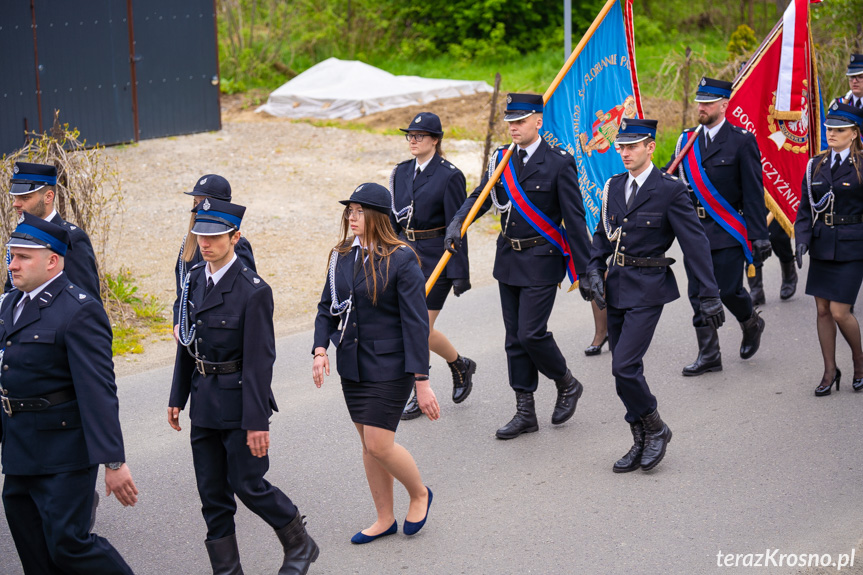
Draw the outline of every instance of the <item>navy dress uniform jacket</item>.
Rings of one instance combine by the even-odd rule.
[[[727,119],[706,151],[704,147],[704,137],[706,130],[699,135],[697,145],[701,147],[702,167],[719,194],[730,204],[732,208],[741,212],[746,224],[748,239],[751,241],[769,238],[766,222],[767,210],[765,205],[760,151],[755,136],[751,133],[730,123]],[[707,214],[707,218],[701,219],[712,250],[734,247],[740,247],[740,243],[736,240]],[[692,201],[696,199],[693,192]]]
[[[392,381],[413,373],[426,374],[429,368],[428,314],[425,298],[425,282],[415,253],[407,247],[399,247],[390,255],[389,271],[376,260],[374,272],[377,276],[378,288],[376,305],[372,304],[370,293],[371,277],[366,278],[363,268],[354,276],[355,250],[339,255],[335,272],[337,296],[340,302],[353,295],[352,309],[343,327],[344,337],[338,328],[342,317],[332,315],[329,308],[332,302],[329,276],[323,291],[315,322],[314,347],[328,348],[330,340],[337,346],[337,369],[342,378],[352,381]],[[365,268],[369,267],[371,261],[366,261]]]
[[[613,228],[622,227],[619,253],[634,257],[663,257],[677,237],[687,262],[701,285],[700,297],[718,297],[719,293],[713,274],[709,243],[700,224],[686,188],[681,182],[651,166],[652,171],[638,191],[630,209],[626,209],[625,189],[628,173],[614,175],[609,182],[607,209],[609,223]],[[643,267],[611,265],[606,281],[606,299],[609,305],[622,309],[637,307],[663,305],[680,297],[677,284],[670,266],[658,267]],[[607,258],[614,252],[614,246],[606,237],[605,222],[601,219],[594,235],[589,270],[607,270]]]
[[[69,235],[71,244],[65,256],[64,270],[70,283],[80,288],[101,303],[99,274],[94,251],[88,235],[83,229],[64,220],[56,213],[50,222],[66,229]],[[7,274],[4,291],[9,292],[13,287]]]
[[[829,226],[820,218],[813,223],[811,205],[807,189],[807,181],[804,175],[802,186],[801,201],[794,226],[796,243],[809,245],[809,256],[822,260],[845,261],[863,260],[863,223]],[[817,202],[832,189],[834,196],[833,213],[837,215],[863,215],[863,183],[858,176],[857,168],[852,161],[854,155],[850,155],[839,166],[835,174],[831,174],[831,154],[828,153],[812,162],[821,162],[817,171],[811,178],[813,199]]]
[[[235,253],[239,259],[243,261],[246,267],[250,268],[252,271],[256,271],[256,266],[251,245],[249,241],[242,235],[235,246]],[[180,278],[179,261],[179,257],[174,268],[176,295],[175,301],[173,305],[173,325],[179,324],[179,317],[184,278]],[[186,269],[189,270],[201,263],[203,259],[200,253],[200,249],[196,248],[194,256],[190,261],[186,263]]]
[[[451,163],[435,154],[421,173],[414,178],[416,163],[414,159],[404,161],[395,167],[392,175],[394,204],[397,211],[413,203],[414,209],[411,219],[398,222],[392,214],[391,219],[395,230],[402,240],[409,244],[419,255],[423,273],[426,278],[430,277],[445,250],[443,234],[438,237],[411,241],[404,235],[403,227],[409,227],[415,230],[429,230],[446,227],[453,218],[466,199],[466,184],[464,174]],[[460,250],[452,256],[440,277],[449,279],[469,278],[469,268],[467,236],[464,236]]]
[[[17,290],[10,292],[0,308],[0,338],[5,346],[0,382],[8,397],[23,398],[40,397],[63,390],[73,389],[77,399],[34,412],[2,413],[2,473],[9,475],[44,475],[85,469],[102,463],[125,461],[111,351],[112,331],[105,311],[98,301],[70,282],[65,273],[61,274],[25,306],[17,322],[13,323],[13,309],[23,294]]]
[[[191,394],[190,420],[193,426],[217,429],[269,430],[269,417],[278,409],[271,389],[273,366],[276,357],[273,318],[273,296],[270,286],[238,258],[206,297],[205,262],[191,269],[190,291],[188,309],[190,324],[196,326],[195,338],[199,357],[209,362],[226,362],[242,360],[242,370],[233,373],[201,375],[196,368],[195,361],[184,346],[178,344],[169,407],[184,408]],[[189,348],[196,350],[194,342]]]
[[[540,145],[518,173],[518,180],[530,201],[559,227],[563,221],[567,231],[570,250],[576,271],[580,275],[586,270],[589,254],[589,244],[582,197],[579,189],[574,158],[565,151],[542,140]],[[514,250],[508,240],[501,236],[497,240],[496,256],[493,273],[494,278],[505,284],[524,287],[556,284],[562,281],[566,272],[566,263],[562,253],[550,244],[539,245],[519,251]],[[502,233],[511,238],[532,238],[540,235],[521,215],[513,206],[507,215],[501,215]],[[480,184],[467,199],[457,214],[461,218],[465,218],[488,181],[487,172]],[[496,186],[497,200],[504,204],[508,196],[499,181]],[[490,209],[493,200],[489,197],[477,214],[477,219]],[[519,160],[514,153],[513,164]]]

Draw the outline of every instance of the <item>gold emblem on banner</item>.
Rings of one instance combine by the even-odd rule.
[[[772,102],[768,110],[768,128],[770,132],[769,139],[775,143],[778,149],[784,149],[793,153],[808,153],[809,147],[809,119],[808,92],[806,88],[806,82],[804,79],[804,89],[801,97],[803,106],[800,113],[779,112],[775,109],[776,95],[774,91]]]

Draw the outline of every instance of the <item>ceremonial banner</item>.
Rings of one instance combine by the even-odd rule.
[[[753,133],[756,137],[760,151],[766,202],[768,207],[788,234],[793,235],[793,226],[800,201],[801,184],[808,159],[821,149],[821,139],[819,90],[809,27],[809,0],[794,0],[788,7],[784,16],[740,72],[735,82],[726,117],[732,123]]]
[[[624,172],[625,168],[613,144],[623,118],[643,117],[634,58],[634,38],[632,22],[631,0],[617,0],[610,7],[606,15],[545,104],[542,135],[549,144],[560,146],[573,155],[577,164],[579,183],[584,203],[586,222],[592,235],[600,217],[602,191],[606,180],[615,174]]]

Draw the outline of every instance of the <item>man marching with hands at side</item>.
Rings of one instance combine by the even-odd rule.
[[[680,297],[671,266],[675,260],[664,255],[675,239],[679,242],[687,265],[699,285],[700,311],[706,323],[716,329],[724,322],[724,312],[712,270],[709,243],[699,222],[685,186],[671,176],[662,173],[652,164],[657,122],[653,120],[625,119],[621,124],[615,144],[628,171],[608,179],[603,197],[602,217],[594,235],[586,282],[591,297],[600,309],[608,307],[608,332],[617,393],[626,408],[625,420],[629,423],[633,437],[633,444],[628,453],[614,464],[613,472],[624,473],[639,469],[652,470],[663,458],[672,432],[659,416],[657,402],[645,381],[643,358],[649,347],[664,305]],[[610,269],[606,263],[611,255]]]

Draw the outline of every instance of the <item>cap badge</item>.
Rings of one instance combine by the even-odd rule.
[[[361,191],[361,190],[364,186],[364,184],[362,184],[355,189],[354,193],[357,193]]]
[[[851,62],[857,61],[856,60],[856,55],[851,55]]]
[[[705,78],[702,78],[700,85],[703,86],[707,85],[705,84],[707,83]]]
[[[625,120],[621,122],[620,128],[621,130],[625,130],[627,128],[627,124]]]
[[[512,102],[512,96],[508,94],[506,100],[507,104],[511,104]]]
[[[20,224],[24,222],[25,220],[24,213],[22,212],[17,221],[18,224]]]
[[[833,106],[830,108],[833,110],[838,110],[838,104],[834,102]]]
[[[13,173],[17,174],[18,172],[19,174],[19,168],[16,164],[13,169]]]
[[[203,178],[199,183],[199,185],[204,185],[206,183],[207,179],[208,178]]]
[[[203,206],[203,210],[208,211],[210,210],[211,204],[210,205],[209,199],[205,199],[202,208]]]
[[[414,122],[416,123],[420,123],[422,118],[421,116],[417,116]]]

